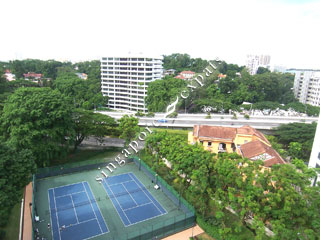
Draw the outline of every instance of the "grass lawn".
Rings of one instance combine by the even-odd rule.
[[[188,132],[191,130],[180,130],[176,129],[160,128],[151,128],[152,131],[157,132],[163,132],[167,131],[169,134],[176,135],[180,135],[186,137],[186,140],[188,136]]]
[[[107,149],[99,150],[89,149],[83,150],[79,149],[74,152],[69,154],[65,157],[63,157],[52,160],[50,166],[54,166],[61,165],[68,163],[78,162],[82,161],[99,159],[104,158],[114,158],[121,150],[121,148],[118,148],[112,147]]]
[[[18,239],[19,237],[19,232],[20,216],[20,212],[21,202],[18,202],[13,208],[6,227],[2,228],[0,228],[6,232],[6,234],[4,240],[11,240]]]

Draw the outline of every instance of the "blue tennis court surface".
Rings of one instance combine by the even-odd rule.
[[[103,184],[106,191],[113,204],[119,215],[123,223],[126,227],[135,224],[167,213],[166,211],[160,204],[151,194],[146,188],[136,177],[133,173],[127,173],[105,178],[104,179]]]
[[[102,216],[99,208],[93,195],[88,182],[81,182],[79,183],[49,189],[48,192],[52,230],[52,235],[54,240],[60,240],[77,239],[81,240],[94,237],[105,233],[109,232],[105,222]]]

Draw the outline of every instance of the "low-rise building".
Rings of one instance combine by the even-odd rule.
[[[195,72],[189,71],[181,71],[183,72],[179,72],[181,73],[175,77],[175,78],[187,80],[191,80],[195,75]]]
[[[260,160],[264,161],[264,166],[269,167],[275,164],[284,164],[285,162],[277,152],[272,148],[270,143],[262,133],[255,129],[249,126],[243,126],[239,128],[225,127],[218,126],[198,125],[194,125],[193,132],[189,132],[188,137],[188,143],[191,144],[199,143],[199,144],[203,145],[204,149],[210,151],[214,153],[221,153],[226,152],[231,153],[235,152],[242,156],[242,157],[250,159],[254,161],[256,160]]]
[[[16,77],[14,73],[13,75],[9,69],[6,69],[5,72],[4,77],[5,77],[7,81],[12,81],[16,80]]]
[[[87,74],[83,73],[76,73],[76,74],[79,78],[83,80],[87,80],[88,76]]]
[[[27,72],[29,73],[23,74],[25,79],[26,80],[41,80],[43,76],[43,74],[31,72]]]
[[[164,70],[163,76],[164,75],[165,76],[174,75],[176,71],[175,69],[167,69],[169,70]]]

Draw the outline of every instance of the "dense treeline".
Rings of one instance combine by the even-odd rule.
[[[248,239],[253,237],[247,236],[243,238],[243,233],[248,229],[253,233],[255,239],[263,239],[265,234],[265,225],[275,233],[274,239],[315,239],[319,236],[320,196],[319,187],[310,187],[310,177],[315,177],[315,172],[307,168],[301,160],[295,159],[292,164],[275,165],[269,170],[262,171],[262,161],[252,161],[242,158],[236,154],[214,154],[204,150],[201,145],[188,145],[184,137],[171,135],[165,132],[150,134],[146,141],[145,150],[152,160],[149,164],[161,175],[175,186],[195,207],[199,215],[212,229],[213,237],[219,239],[240,239]],[[166,172],[162,158],[167,159],[171,164],[171,169]],[[235,211],[235,215],[230,214],[226,207],[230,207]],[[252,225],[246,222],[251,219]]]
[[[187,83],[187,82],[181,79],[176,79],[171,77],[167,77],[163,80],[157,80],[153,82],[150,83],[148,89],[148,94],[145,100],[148,106],[148,110],[152,112],[158,112],[165,111],[165,108],[169,105],[170,101],[176,100],[177,95],[178,97],[180,93],[182,88],[186,87]]]
[[[280,73],[271,73],[268,69],[260,68],[258,74],[252,76],[246,71],[245,67],[234,64],[228,64],[222,60],[218,65],[216,61],[212,61],[218,66],[216,70],[211,68],[212,74],[208,77],[204,77],[203,86],[198,86],[195,81],[189,81],[188,84],[192,84],[197,87],[186,100],[178,105],[180,111],[187,109],[188,112],[201,112],[202,106],[211,106],[214,112],[222,112],[226,113],[230,110],[238,111],[242,108],[250,109],[251,105],[241,105],[245,102],[253,103],[252,109],[275,109],[277,108],[287,110],[291,108],[298,112],[305,113],[311,116],[318,115],[319,111],[319,107],[309,105],[300,103],[295,99],[292,91],[294,79],[294,75],[288,73],[284,74]],[[164,111],[165,106],[155,107],[161,98],[162,102],[169,103],[167,91],[174,92],[181,92],[184,86],[180,83],[180,79],[170,78],[165,78],[164,80],[160,80],[150,83],[148,90],[147,104],[149,111]],[[192,70],[204,76],[203,71],[209,65],[207,60],[197,61],[186,54],[174,54],[164,57],[164,69],[174,68],[179,72],[183,70]],[[165,88],[162,86],[170,86]]]
[[[98,107],[105,106],[107,102],[107,97],[103,97],[101,92],[100,61],[96,60],[92,61],[81,62],[73,64],[70,62],[62,62],[51,60],[46,61],[34,59],[29,59],[25,60],[16,60],[8,62],[1,62],[0,69],[0,99],[1,107],[7,97],[17,89],[21,87],[49,87],[53,89],[57,89],[65,95],[71,98],[77,107],[81,107],[89,110]],[[28,72],[43,73],[43,79],[36,82],[25,80],[23,74]],[[16,80],[9,82],[4,79],[3,74],[5,69],[9,69],[12,73],[16,75]],[[74,73],[84,73],[88,75],[87,81],[81,79]]]
[[[208,65],[208,61],[200,58],[192,58],[187,54],[183,54],[176,53],[169,55],[165,55],[163,61],[163,65],[164,69],[174,69],[178,72],[180,72],[184,70],[190,70],[196,72],[200,72]]]

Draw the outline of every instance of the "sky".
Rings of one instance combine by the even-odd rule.
[[[172,53],[188,53],[192,58],[200,57],[208,60],[218,58],[234,64],[244,65],[248,54],[262,54],[271,56],[271,64],[284,66],[288,68],[309,68],[320,69],[320,1],[304,0],[197,0],[190,1],[186,0],[84,0],[4,0],[1,4],[0,25],[2,32],[0,39],[0,60],[7,60],[34,58],[46,60],[53,59],[64,61],[80,61],[89,60],[132,52],[148,55],[168,55]]]

